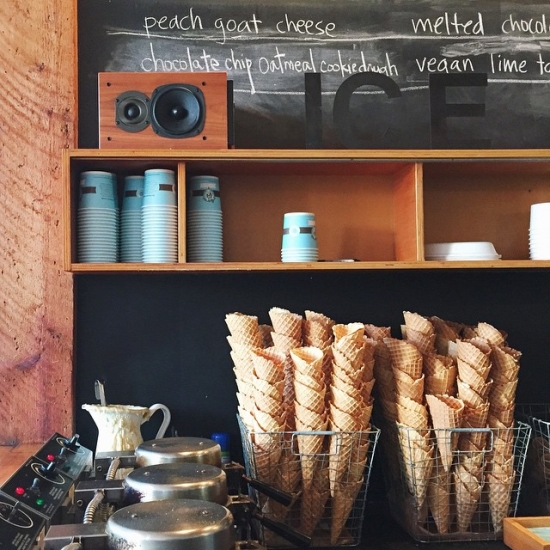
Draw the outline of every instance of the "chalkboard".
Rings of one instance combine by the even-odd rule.
[[[332,148],[359,146],[363,148],[455,148],[477,144],[491,148],[540,148],[550,147],[550,2],[531,4],[490,0],[270,0],[260,2],[245,0],[78,0],[79,118],[80,147],[94,147],[98,145],[97,116],[97,73],[103,71],[225,71],[233,82],[235,114],[235,146],[242,148],[302,148],[309,146]],[[376,73],[385,82],[392,81],[400,93],[390,95],[382,86],[348,79],[364,72]],[[476,76],[475,84],[448,83],[430,80],[430,75]]]

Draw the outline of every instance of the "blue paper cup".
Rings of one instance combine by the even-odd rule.
[[[283,226],[282,249],[290,251],[298,249],[312,249],[316,250],[318,247],[317,243],[315,217],[313,213],[305,212],[290,212],[284,214]]]
[[[217,176],[204,175],[189,177],[188,192],[188,211],[221,211],[221,206],[219,182]]]
[[[112,182],[117,180],[115,175],[109,172],[97,171],[87,171],[81,173],[80,178],[79,208],[93,208],[116,209],[117,205],[117,200],[116,187]]]
[[[144,188],[144,176],[136,175],[126,176],[124,186],[122,202],[122,211],[137,210],[141,210],[143,202]]]
[[[176,192],[175,172],[167,169],[149,169],[144,172],[144,183],[143,206],[154,205],[177,205]]]

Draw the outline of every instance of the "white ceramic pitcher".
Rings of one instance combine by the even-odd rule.
[[[164,417],[155,439],[163,437],[169,425],[171,418],[171,414],[168,408],[162,404],[155,404],[149,407],[126,405],[117,405],[83,404],[82,409],[87,410],[95,421],[99,432],[96,448],[96,452],[121,451],[134,451],[143,441],[141,430],[141,425],[150,419],[157,410],[162,410]]]

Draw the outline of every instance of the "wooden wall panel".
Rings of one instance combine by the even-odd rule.
[[[63,271],[61,149],[75,146],[76,92],[76,0],[1,0],[0,5],[0,317],[0,446],[43,441],[55,431],[67,434],[73,430],[74,400],[72,369],[73,331],[73,278]]]

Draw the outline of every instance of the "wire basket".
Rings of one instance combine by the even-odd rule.
[[[529,496],[521,501],[522,515],[550,515],[550,404],[517,404],[516,409],[516,416],[532,427],[531,439],[527,455],[524,486],[524,494]]]
[[[427,430],[423,432],[395,423],[383,424],[381,443],[386,465],[385,480],[391,513],[395,520],[417,541],[426,542],[491,540],[502,539],[502,521],[504,517],[516,515],[526,455],[531,429],[527,423],[517,422],[513,427],[501,429],[485,428],[474,429],[466,428]]]
[[[374,427],[368,431],[346,432],[322,431],[300,432],[251,432],[238,416],[246,471],[248,475],[293,495],[292,503],[286,507],[252,488],[250,497],[258,504],[263,516],[287,525],[313,538],[311,547],[338,547],[359,545],[361,538],[370,473],[380,431]],[[290,543],[256,522],[257,535],[262,544],[271,548],[290,547]]]

